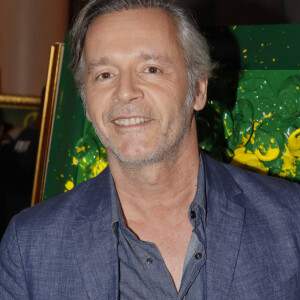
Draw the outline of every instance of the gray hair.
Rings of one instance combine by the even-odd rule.
[[[76,84],[83,99],[85,98],[84,87],[84,66],[83,51],[85,39],[88,29],[92,22],[100,16],[124,10],[135,9],[160,8],[173,18],[177,26],[177,36],[184,50],[187,72],[189,83],[189,93],[188,97],[191,98],[188,105],[191,105],[197,89],[197,82],[201,79],[209,79],[213,68],[209,53],[209,48],[205,38],[200,33],[194,20],[185,9],[177,4],[176,1],[166,0],[90,0],[79,13],[74,23],[70,33],[70,40],[69,40],[72,56],[70,67],[74,74]]]

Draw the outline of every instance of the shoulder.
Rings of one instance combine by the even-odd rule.
[[[262,215],[266,218],[275,220],[277,215],[278,220],[286,220],[287,224],[294,220],[294,226],[300,227],[300,183],[292,182],[286,179],[280,178],[274,176],[264,175],[240,169],[233,166],[226,165],[225,167],[232,175],[236,183],[241,189],[248,200],[244,203],[246,208],[252,208],[256,215]]]
[[[267,211],[271,212],[284,210],[289,211],[292,215],[300,217],[300,184],[295,182],[273,176],[264,175],[238,168],[229,164],[218,162],[206,155],[205,158],[207,169],[206,175],[211,186],[224,192],[231,195],[240,193],[244,196],[238,202],[238,204],[248,210]]]
[[[241,169],[227,164],[223,164],[224,168],[229,172],[234,179],[237,184],[242,190],[245,194],[252,198],[269,198],[276,199],[281,203],[286,205],[288,203],[296,205],[300,208],[300,184],[296,182],[289,181],[288,179],[281,178],[273,176],[261,174]]]
[[[300,193],[300,184],[296,182],[293,182],[287,179],[269,175],[265,175],[250,171],[240,168],[234,166],[226,163],[216,161],[207,155],[205,155],[205,160],[210,172],[219,177],[219,180],[226,182],[231,182],[227,178],[232,178],[237,185],[245,192],[252,191],[256,193],[267,192],[272,194],[276,194],[278,193],[291,195],[299,199]]]
[[[300,188],[300,184],[287,179],[274,176],[261,174],[236,167],[229,164],[221,163],[224,167],[233,177],[237,183],[245,189],[249,187],[253,188],[254,185],[256,187],[255,191],[258,192],[261,190],[267,190],[271,193],[283,192],[292,193],[296,193],[299,197]]]
[[[73,221],[87,206],[92,214],[98,207],[101,212],[101,208],[105,203],[110,201],[108,193],[109,189],[109,180],[110,174],[109,169],[107,169],[94,178],[86,181],[73,188],[72,190],[44,201],[30,208],[24,210],[13,218],[14,225],[17,231],[22,231],[22,234],[30,234],[36,231],[52,231],[66,229]]]
[[[0,243],[0,294],[11,290],[7,287],[16,287],[13,292],[17,299],[28,299],[27,288],[37,291],[41,290],[38,280],[42,282],[43,278],[56,284],[61,276],[69,276],[72,272],[76,278],[78,270],[77,264],[74,265],[75,257],[76,243],[82,243],[85,237],[89,242],[93,242],[99,235],[100,229],[104,232],[102,236],[107,236],[109,225],[109,209],[110,197],[109,193],[110,173],[106,170],[98,176],[79,185],[69,192],[57,196],[24,211],[15,216],[10,223]],[[96,231],[87,237],[90,232],[90,225],[95,219],[99,224]],[[78,281],[71,278],[70,285],[75,282],[77,287]],[[57,269],[62,275],[57,277]],[[87,229],[82,233],[83,228]],[[6,299],[10,299],[8,295]]]

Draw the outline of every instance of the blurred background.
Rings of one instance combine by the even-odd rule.
[[[46,80],[50,46],[55,42],[63,42],[66,31],[69,27],[78,9],[85,1],[80,0],[0,0],[0,94],[10,94],[40,96]],[[294,0],[185,0],[181,2],[197,14],[198,23],[208,25],[261,24],[300,23],[300,0]]]

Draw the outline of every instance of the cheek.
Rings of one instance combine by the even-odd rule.
[[[108,93],[103,89],[98,88],[88,89],[87,87],[86,94],[86,103],[88,111],[89,114],[93,121],[98,121],[103,118],[103,115],[105,115],[109,109],[110,104],[113,102],[109,99],[111,99]]]
[[[152,100],[156,102],[160,105],[170,105],[173,107],[180,106],[185,102],[187,91],[187,89],[183,83],[182,86],[179,82],[172,80],[174,81],[168,81],[164,80],[159,84],[144,85],[142,88],[145,90],[146,101],[148,97]]]
[[[104,121],[104,117],[106,113],[103,105],[104,104],[99,101],[92,99],[94,100],[91,100],[87,101],[87,108],[88,112],[87,113],[88,120],[98,127],[101,128],[103,127]]]
[[[102,84],[98,81],[90,78],[86,80],[85,85],[85,92],[87,101],[91,103],[96,102],[100,101],[98,100],[105,101],[110,97],[112,97],[111,96],[113,92],[113,88],[112,84]]]

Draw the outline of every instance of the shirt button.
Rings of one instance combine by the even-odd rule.
[[[152,258],[147,258],[147,262],[148,264],[152,264],[153,260]]]
[[[200,259],[202,258],[202,254],[200,253],[196,253],[195,255],[195,259],[199,260]]]
[[[190,213],[190,217],[193,219],[197,218],[196,217],[196,215],[195,211],[192,210]]]

